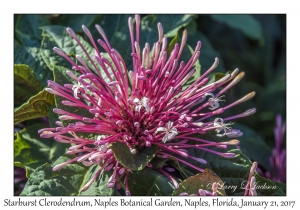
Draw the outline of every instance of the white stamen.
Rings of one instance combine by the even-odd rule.
[[[132,101],[136,104],[135,109],[135,111],[140,112],[141,108],[144,107],[147,113],[148,112],[150,111],[150,106],[149,108],[148,103],[149,99],[145,97],[143,97],[142,100],[140,100],[137,98],[136,98]]]
[[[167,125],[167,128],[163,127],[158,127],[155,133],[160,132],[165,132],[165,135],[162,140],[165,144],[165,142],[170,140],[173,139],[177,134],[178,136],[178,132],[176,128],[171,126],[173,125],[173,122],[169,121]]]
[[[214,126],[217,127],[218,127],[215,131],[218,133],[217,136],[221,137],[227,134],[227,131],[231,131],[232,129],[231,127],[227,127],[227,126],[232,124],[228,123],[230,124],[224,124],[224,123],[223,119],[219,118],[216,118],[214,121]],[[224,131],[224,133],[223,134],[219,134],[223,129]]]

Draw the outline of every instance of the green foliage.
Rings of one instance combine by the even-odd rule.
[[[42,139],[37,132],[39,130],[46,127],[45,125],[41,124],[35,124],[27,127],[21,131],[16,133],[15,136],[16,140],[14,142],[14,162],[15,166],[21,167],[26,169],[27,177],[29,177],[29,174],[33,172],[37,167],[46,163],[51,163],[59,157],[64,154],[68,145],[66,144],[62,144],[57,142],[52,139]]]
[[[215,48],[211,42],[209,38],[209,37],[197,29],[197,23],[196,21],[192,21],[186,28],[186,29],[188,33],[187,44],[191,46],[195,46],[199,40],[200,42],[201,40],[201,48],[200,50],[201,52],[199,60],[200,60],[201,68],[203,73],[208,69],[211,67],[214,62],[216,57],[219,59],[219,64],[216,70],[220,72],[226,72],[226,70],[224,66],[224,63],[220,54]]]
[[[131,195],[136,196],[162,196],[171,195],[174,189],[174,187],[170,179],[163,174],[157,170],[154,170],[147,167],[140,171],[132,171],[129,176],[129,189],[131,193]],[[172,174],[173,177],[178,181],[180,180],[178,174]]]
[[[80,187],[84,179],[85,173],[86,175],[87,168],[78,164],[72,164],[68,165],[56,173],[52,171],[52,165],[47,163],[42,165],[35,170],[30,176],[24,188],[24,189],[20,195],[29,195],[27,196],[34,195],[38,196],[55,195],[78,195]],[[60,163],[69,160],[67,157],[61,156],[54,164]]]
[[[100,173],[99,177],[93,182],[93,183],[86,191],[82,191],[79,195],[88,196],[93,196],[98,195],[105,196],[109,196],[113,195],[114,191],[114,189],[112,188],[108,188],[107,185],[109,177],[113,174],[104,170]],[[100,165],[92,165],[94,166],[90,166],[84,177],[81,188],[80,189],[96,174],[101,167]]]
[[[124,166],[132,170],[142,170],[154,157],[157,151],[157,146],[153,145],[149,147],[142,148],[142,149],[138,148],[133,145],[132,144],[132,149],[136,150],[136,154],[132,154],[130,150],[126,144],[124,143],[118,142],[114,142],[116,143],[111,144],[110,148],[113,150],[115,158]]]
[[[142,42],[140,43],[145,43],[146,41],[150,43],[153,43],[157,41],[158,37],[157,24],[160,23],[162,24],[164,32],[165,37],[172,37],[176,36],[178,30],[183,27],[187,26],[193,19],[193,15],[180,15],[176,14],[174,15],[148,15],[143,18],[141,22],[142,29],[141,34],[141,38]],[[148,41],[152,40],[152,42]]]
[[[219,15],[210,15],[214,20],[222,22],[226,24],[234,29],[237,29],[241,31],[247,36],[250,38],[255,39],[262,41],[263,41],[262,27],[258,21],[250,15],[241,15],[237,14],[231,15],[223,15],[217,14]]]
[[[34,76],[41,82],[44,87],[48,86],[47,85],[47,80],[52,80],[53,78],[52,72],[49,70],[44,62],[40,53],[40,49],[37,47],[33,47],[22,45],[15,43],[14,48],[14,63],[17,64],[25,64],[29,66],[33,71]]]
[[[253,130],[248,127],[236,123],[233,128],[241,130],[243,132],[243,136],[240,139],[240,146],[243,153],[250,158],[258,163],[260,167],[264,167],[266,170],[271,171],[270,163],[269,162],[269,158],[272,154],[272,150],[265,142],[260,135],[259,135]]]
[[[192,176],[184,180],[180,183],[179,187],[175,189],[172,195],[177,195],[177,196],[184,192],[188,193],[189,195],[194,194],[200,195],[199,194],[199,189],[207,190],[211,192],[212,192],[212,184],[215,182],[221,186],[225,185],[224,184],[220,178],[212,171],[209,169],[205,169],[203,173],[196,174],[195,176]],[[220,195],[226,195],[225,190],[221,188],[217,190],[217,194]]]
[[[43,32],[42,34],[43,38],[41,46],[41,55],[44,61],[47,65],[49,69],[53,70],[54,67],[59,67],[71,68],[71,64],[66,60],[60,56],[56,54],[53,50],[54,47],[57,47],[64,51],[67,55],[71,57],[75,60],[75,55],[80,54],[87,63],[93,70],[92,63],[88,60],[88,55],[86,55],[82,49],[71,36],[70,37],[66,30],[66,27],[60,26],[44,26],[39,28],[41,28]],[[87,51],[90,56],[94,56],[94,51],[90,44],[84,40],[79,34],[78,37],[83,46]]]
[[[84,25],[89,28],[93,28],[95,24],[99,24],[100,23],[103,16],[103,15],[96,14],[98,15],[92,14],[80,14],[82,15],[75,14],[72,14],[68,15],[59,15],[57,18],[53,17],[53,25],[60,25],[65,27],[69,27],[73,29],[75,33],[83,33],[82,29],[82,25]]]
[[[188,149],[190,155],[205,159],[208,163],[204,165],[199,163],[193,163],[196,161],[186,160],[190,163],[196,165],[201,168],[208,168],[215,172],[219,176],[226,186],[236,186],[236,189],[230,188],[225,189],[227,195],[243,195],[245,186],[247,182],[250,170],[252,163],[248,157],[243,154],[240,150],[234,149],[227,152],[235,153],[235,158],[224,158],[211,153],[211,152],[202,151],[194,149]],[[283,191],[278,187],[277,188],[275,183],[256,174],[255,173],[256,180],[259,184],[257,185],[266,185],[276,189],[257,189],[258,195],[263,195],[265,196],[270,195],[274,196],[277,195],[284,195]],[[192,175],[199,173],[193,169],[191,169],[186,166],[182,164],[181,167]]]
[[[40,91],[41,87],[42,87],[40,81],[38,81],[35,77],[33,73],[33,70],[28,66],[24,64],[15,64],[14,67],[14,104],[18,106],[23,104],[25,102],[32,96]]]
[[[37,27],[43,26],[51,24],[46,15],[42,15],[34,14],[27,15],[23,14],[25,15],[15,15],[15,31],[14,29],[15,37],[15,41],[16,41],[22,45],[34,47],[38,47],[40,46],[41,36],[41,30]]]
[[[14,116],[14,124],[15,124],[31,119],[39,118],[40,117],[47,116],[51,105],[54,103],[54,96],[44,90],[42,90],[42,91],[32,97],[24,104],[16,110],[15,109]]]

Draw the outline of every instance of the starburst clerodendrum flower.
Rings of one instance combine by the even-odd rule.
[[[43,129],[39,131],[42,138],[53,138],[58,142],[74,144],[69,149],[67,154],[77,154],[75,158],[54,167],[53,170],[58,170],[68,164],[76,161],[88,166],[95,164],[101,165],[100,169],[90,181],[81,190],[86,190],[100,174],[103,169],[113,171],[107,186],[120,188],[120,180],[124,178],[126,195],[131,195],[128,186],[128,177],[131,169],[122,165],[116,158],[110,146],[114,143],[119,142],[126,144],[132,154],[136,153],[138,149],[150,147],[154,145],[158,148],[154,156],[167,158],[171,157],[175,158],[180,162],[201,172],[204,170],[189,163],[185,159],[193,159],[205,165],[206,160],[188,154],[187,148],[193,148],[216,154],[226,158],[232,158],[236,154],[219,152],[206,148],[213,146],[225,148],[229,145],[239,145],[238,139],[219,143],[197,138],[193,135],[199,133],[204,134],[208,131],[216,131],[218,136],[226,135],[231,138],[241,137],[242,132],[230,128],[231,120],[253,114],[256,109],[251,109],[241,114],[225,118],[215,117],[228,109],[253,97],[256,93],[252,92],[231,104],[221,108],[219,103],[225,92],[243,78],[244,73],[236,69],[219,80],[211,83],[207,76],[217,67],[218,63],[217,57],[211,67],[184,90],[183,85],[196,73],[194,66],[200,55],[201,41],[197,42],[194,52],[189,60],[185,62],[180,60],[187,38],[187,30],[183,31],[181,44],[176,43],[169,55],[167,51],[167,38],[163,36],[163,26],[158,22],[158,41],[153,44],[152,51],[148,42],[141,51],[140,44],[140,16],[135,15],[135,34],[134,32],[134,20],[130,17],[128,21],[131,42],[132,70],[127,69],[125,61],[117,50],[112,48],[103,29],[97,24],[96,28],[104,40],[98,38],[97,43],[106,51],[108,58],[100,51],[89,30],[84,25],[82,28],[94,48],[94,55],[89,54],[72,29],[68,28],[66,30],[82,49],[87,61],[80,55],[76,55],[78,63],[70,58],[60,48],[54,48],[54,52],[71,62],[72,69],[65,72],[74,83],[61,85],[48,80],[48,92],[64,98],[62,105],[76,107],[87,110],[93,117],[82,116],[78,114],[55,108],[53,111],[59,115],[58,127]],[[169,173],[174,169],[162,167],[160,171],[172,180],[176,188],[178,184]],[[78,135],[78,133],[91,133],[98,137],[88,139]],[[68,120],[72,120],[72,123],[64,124]],[[190,144],[191,140],[197,144]],[[150,163],[145,167],[151,167]]]

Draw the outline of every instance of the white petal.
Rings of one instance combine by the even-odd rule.
[[[221,129],[223,128],[217,128],[215,131],[218,133],[223,130]]]
[[[173,127],[170,131],[176,135],[178,134],[178,133],[177,129]]]
[[[168,130],[164,127],[161,127],[157,128],[156,132],[166,132]]]
[[[144,105],[146,112],[149,112],[150,110],[149,106],[146,104],[144,104]]]
[[[74,90],[74,98],[79,99],[78,94],[77,96],[78,92],[78,87],[75,87]]]
[[[138,105],[135,107],[135,111],[140,112],[140,110],[142,106],[140,105]]]
[[[144,97],[143,96],[142,101],[143,105],[147,104],[149,100],[148,98]]]
[[[132,101],[137,104],[141,104],[141,101],[137,98],[136,98]]]
[[[173,122],[169,121],[168,124],[168,129],[172,129],[171,128],[173,124]]]
[[[221,118],[216,118],[214,121],[214,126],[222,126],[223,122],[223,119]],[[220,122],[219,123],[219,121],[220,121]]]
[[[206,92],[203,96],[203,97],[210,96],[213,98],[214,98],[214,94],[209,92],[207,94]]]
[[[165,143],[168,139],[168,137],[169,133],[167,132],[163,138],[162,141]]]
[[[174,138],[177,134],[175,133],[169,133],[168,138],[170,140]]]

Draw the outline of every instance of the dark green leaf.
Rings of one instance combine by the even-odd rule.
[[[40,52],[40,48],[38,47],[29,47],[15,43],[14,48],[14,63],[17,64],[25,64],[29,66],[33,71],[33,73],[36,79],[42,83],[43,87],[47,87],[47,80],[52,80],[53,78],[52,71],[49,70],[42,58]]]
[[[15,134],[16,139],[14,142],[14,159],[15,165],[26,169],[27,176],[32,172],[39,166],[46,163],[46,162],[51,163],[57,159],[61,155],[65,153],[66,149],[69,145],[65,144],[59,143],[52,139],[41,139],[38,133],[38,129],[39,130],[46,127],[42,124],[34,124],[27,127],[21,131]]]
[[[37,168],[30,176],[24,188],[24,189],[20,195],[39,196],[57,196],[74,195],[78,195],[80,188],[83,184],[84,178],[87,172],[88,168],[81,165],[77,163],[70,164],[64,167],[59,171],[53,173],[52,168],[55,165],[69,160],[69,158],[62,156],[53,164],[53,166],[47,163]]]
[[[284,183],[278,182],[274,182],[278,188],[279,188],[284,192],[282,193],[286,194],[286,184]]]
[[[55,25],[59,25],[72,28],[72,31],[73,29],[75,33],[79,33],[79,32],[83,33],[82,26],[83,24],[91,30],[92,26],[94,29],[95,24],[100,24],[102,15],[96,14],[67,14],[65,15],[60,15],[56,18],[54,20],[53,24]]]
[[[21,105],[25,102],[32,96],[40,91],[42,87],[40,82],[36,79],[33,73],[33,70],[29,68],[30,67],[24,64],[15,64],[14,67],[14,102],[17,106]]]
[[[132,67],[131,47],[130,36],[128,26],[128,19],[130,16],[134,18],[134,15],[125,14],[127,15],[110,14],[112,15],[105,15],[98,24],[102,27],[110,43],[111,47],[117,50],[123,58],[126,64],[128,70],[133,68]],[[102,36],[98,33],[97,34],[94,38],[103,40]]]
[[[78,195],[91,196],[99,195],[104,196],[112,196],[114,192],[114,188],[107,188],[108,179],[109,179],[112,174],[111,172],[106,172],[108,171],[103,170],[100,174],[99,176],[87,190],[79,193],[81,194]],[[82,184],[81,189],[98,171],[101,167],[98,165],[94,165],[90,167],[89,167],[88,171],[87,171],[83,181],[83,186]]]
[[[188,193],[189,195],[194,194],[200,195],[199,194],[199,189],[207,190],[211,192],[212,192],[212,185],[215,181],[219,186],[223,186],[224,184],[220,178],[212,171],[209,169],[205,169],[203,173],[196,174],[195,176],[192,176],[184,180],[180,183],[178,188],[175,189],[172,195],[177,195],[177,196],[184,192]],[[217,190],[217,194],[220,195],[226,195],[225,190],[221,188]]]
[[[54,104],[54,96],[44,90],[43,90],[37,94],[29,99],[27,103],[24,104],[20,107],[14,112],[14,124],[16,124],[22,122],[26,120],[33,119],[45,116],[47,116],[51,105]]]
[[[247,156],[243,155],[241,151],[236,149],[228,151],[236,154],[234,158],[224,158],[209,152],[193,149],[188,149],[190,155],[205,159],[208,163],[204,165],[191,160],[186,160],[190,163],[198,167],[203,168],[209,168],[212,170],[220,177],[227,187],[225,190],[227,195],[243,195],[244,191],[243,187],[247,181],[252,163]],[[256,172],[255,176],[259,186],[266,184],[266,185],[276,189],[257,189],[258,195],[284,195],[281,189],[277,188],[275,183],[271,181],[260,176]],[[198,174],[198,172],[182,164],[180,164],[182,168],[188,172],[192,175]]]
[[[272,154],[272,150],[265,142],[260,135],[253,130],[248,127],[235,123],[234,126],[235,129],[239,129],[243,132],[243,136],[240,139],[240,145],[241,149],[245,155],[249,157],[254,161],[258,162],[259,166],[263,166],[266,170],[271,171],[270,163],[269,158],[270,158]]]
[[[129,176],[129,189],[131,193],[131,195],[136,196],[162,196],[171,195],[174,189],[174,187],[170,179],[163,174],[157,170],[154,170],[147,167],[140,171],[132,171],[130,175]],[[172,177],[179,182],[179,175],[175,173],[171,173]]]
[[[183,168],[181,168],[181,167],[178,160],[175,158],[173,158],[169,157],[166,162],[168,164],[176,169],[180,172],[183,177],[188,177],[188,176]]]
[[[63,67],[71,69],[71,64],[63,58],[55,53],[53,50],[54,47],[57,47],[61,49],[68,55],[73,57],[73,61],[76,54],[80,54],[75,49],[77,45],[76,43],[69,35],[66,30],[66,27],[60,26],[45,26],[39,28],[42,30],[42,34],[43,38],[41,46],[41,56],[48,67],[49,69],[53,70],[54,66],[63,66]],[[79,45],[76,49],[80,49]]]
[[[66,106],[62,104],[62,100],[67,100],[59,96],[56,95],[54,96],[55,100],[55,104],[57,108],[67,111],[71,113],[74,113],[80,116],[89,118],[93,118],[93,115],[89,113],[89,110],[74,106]],[[63,86],[65,84],[71,84],[73,83],[70,78],[66,73],[67,69],[63,67],[55,66],[53,70],[54,76],[54,81],[59,84]],[[78,132],[77,135],[84,138],[92,139],[96,139],[96,135],[92,133],[88,132],[89,133]],[[50,121],[52,122],[58,118],[57,114],[52,113],[50,116],[51,116]],[[72,120],[65,120],[67,121],[62,121],[62,122],[65,126],[69,124],[75,122]],[[83,104],[84,103],[86,102],[82,100]],[[50,112],[52,112],[51,109]]]
[[[201,52],[199,60],[201,65],[202,73],[206,73],[204,72],[211,67],[214,62],[216,57],[218,57],[219,61],[219,66],[215,69],[220,72],[226,72],[222,59],[222,58],[219,52],[215,50],[211,42],[206,35],[201,32],[197,29],[197,23],[193,20],[186,28],[186,29],[188,33],[187,44],[194,48],[199,40],[202,44],[200,50]]]
[[[216,73],[215,74],[213,78],[212,77],[212,82],[213,82],[220,80],[222,78],[226,75],[228,75],[223,73],[218,72]]]
[[[142,170],[154,157],[157,151],[157,146],[153,145],[149,147],[145,147],[141,149],[136,147],[132,145],[132,149],[136,149],[136,153],[132,154],[130,150],[126,144],[119,142],[115,142],[117,143],[113,143],[110,147],[113,151],[115,156],[119,163],[128,168],[132,170]]]
[[[143,44],[146,42],[153,43],[157,41],[158,39],[158,34],[157,25],[160,21],[163,27],[165,37],[174,37],[177,33],[179,29],[186,26],[193,20],[193,16],[191,15],[180,15],[182,14],[171,15],[167,14],[169,15],[148,15],[141,19],[141,29],[142,27],[141,36],[141,43]]]
[[[20,44],[31,47],[40,47],[40,43],[42,38],[41,35],[41,30],[38,28],[41,26],[49,25],[50,23],[47,17],[47,15],[29,14],[24,14],[20,15],[15,15],[15,39],[17,39]]]
[[[170,157],[166,158],[162,158],[155,156],[151,161],[150,163],[152,164],[152,169],[157,169],[163,166],[164,165],[169,165],[173,167],[178,170],[178,171],[182,173],[187,177],[187,175],[186,175],[184,170],[181,168],[177,159]]]
[[[50,127],[55,127],[58,126],[54,123],[59,120],[58,118],[58,114],[54,113],[53,110],[56,106],[55,105],[54,103],[50,108],[49,110],[48,117]]]
[[[67,165],[58,171],[54,172],[52,170],[53,166],[70,160],[70,157],[65,156],[61,156],[51,165],[47,163],[37,168],[30,176],[25,186],[23,192],[19,195],[36,195],[41,196],[50,195],[54,196],[83,195],[112,195],[114,190],[110,188],[106,188],[107,181],[110,176],[110,172],[102,171],[100,175],[90,187],[90,188],[83,192],[81,192],[82,187],[83,187],[101,167],[94,165],[89,168],[82,165],[76,162]]]
[[[226,15],[219,14],[217,15],[210,15],[213,19],[217,21],[222,22],[235,29],[241,30],[244,34],[250,38],[258,40],[263,41],[263,37],[261,24],[252,16],[243,14],[242,15],[236,14],[230,15],[224,14]]]
[[[89,67],[93,72],[96,72],[93,63],[100,69],[99,65],[94,61],[89,60],[87,56],[77,42],[66,32],[66,28],[61,26],[46,26],[41,28],[43,31],[43,39],[41,49],[41,55],[44,61],[51,70],[54,70],[54,68],[58,68],[60,71],[64,71],[68,69],[71,69],[72,65],[66,60],[60,56],[56,54],[53,50],[54,47],[57,47],[64,51],[68,56],[76,62],[75,56],[78,54],[83,58]],[[90,57],[93,58],[94,56],[94,49],[88,42],[84,40],[81,36],[77,35],[78,38]],[[109,81],[106,74],[101,71],[102,76],[106,82],[110,82]],[[70,81],[68,76],[64,73],[65,77]],[[55,80],[58,80],[57,75]],[[62,85],[64,84],[58,83]],[[106,56],[106,54],[103,55]]]
[[[151,160],[150,164],[151,163],[153,169],[157,169],[164,165],[168,159],[166,158],[161,158],[156,156]]]

